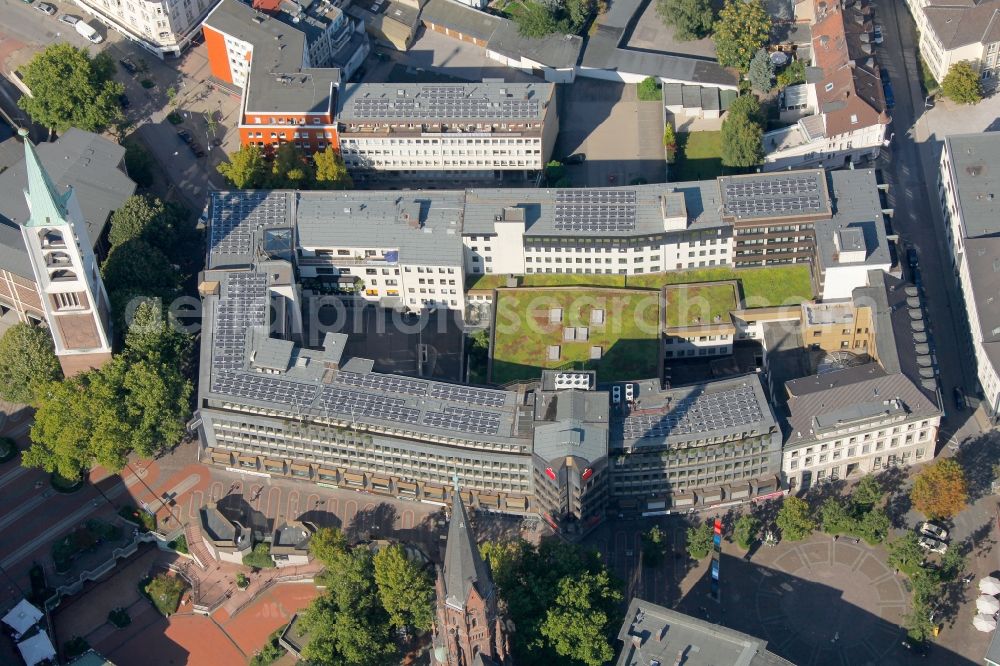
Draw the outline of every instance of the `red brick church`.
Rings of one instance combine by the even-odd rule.
[[[434,634],[434,654],[436,663],[449,666],[496,666],[510,664],[507,627],[499,609],[495,590],[488,565],[480,555],[460,493],[456,491],[453,495],[453,503],[443,567],[439,570],[437,582],[437,619]]]

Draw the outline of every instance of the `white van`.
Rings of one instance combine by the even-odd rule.
[[[103,42],[103,38],[94,28],[84,21],[80,20],[75,25],[76,31],[91,42],[97,44]]]

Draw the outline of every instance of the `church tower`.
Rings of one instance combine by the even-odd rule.
[[[507,629],[498,609],[496,593],[488,566],[481,557],[472,531],[460,492],[456,489],[453,493],[452,511],[447,539],[445,559],[437,580],[437,621],[435,629],[435,658],[437,663],[449,666],[496,666],[509,663]]]
[[[111,358],[111,347],[108,297],[101,279],[82,211],[72,188],[60,195],[46,172],[24,129],[20,133],[24,143],[27,178],[25,193],[31,216],[21,229],[47,321],[55,346],[55,352],[67,377],[101,366]]]

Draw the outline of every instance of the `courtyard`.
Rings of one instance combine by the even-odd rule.
[[[656,292],[602,289],[567,288],[504,289],[501,293],[496,308],[492,382],[501,384],[516,380],[536,379],[542,368],[596,370],[600,381],[605,382],[657,376],[659,298]]]

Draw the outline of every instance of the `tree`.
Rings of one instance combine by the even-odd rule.
[[[302,656],[307,662],[320,665],[347,666],[387,666],[399,660],[395,658],[395,649],[389,634],[389,625],[367,612],[354,612],[350,606],[344,608],[339,605],[333,595],[327,593],[314,600],[302,617],[302,627],[311,638],[304,647]]]
[[[862,538],[868,543],[873,545],[884,541],[888,536],[891,525],[891,523],[885,511],[879,508],[873,508],[862,515],[860,519],[856,521],[855,533]]]
[[[674,36],[676,40],[685,41],[705,38],[712,30],[713,11],[709,0],[657,0],[657,12],[664,24],[674,29]]]
[[[665,123],[663,138],[663,143],[666,155],[666,161],[670,164],[674,163],[676,159],[677,147],[676,137],[673,125],[669,121]]]
[[[782,89],[791,85],[805,83],[805,65],[803,61],[799,60],[792,60],[781,72],[777,74],[777,86]]]
[[[859,482],[852,492],[850,499],[856,511],[866,511],[881,502],[884,492],[881,484],[873,474],[866,474]]]
[[[820,508],[820,519],[823,531],[830,534],[853,533],[856,526],[855,522],[840,499],[835,497],[830,497],[824,501]]]
[[[804,539],[816,529],[816,524],[811,515],[808,504],[802,499],[795,497],[786,497],[776,519],[776,524],[781,531],[783,537],[791,541],[796,541]]]
[[[745,73],[755,53],[767,45],[770,37],[771,19],[760,0],[726,0],[713,27],[713,38],[719,63],[725,67],[733,67]]]
[[[65,42],[57,42],[36,54],[23,71],[23,81],[33,94],[20,97],[18,104],[35,122],[61,133],[72,127],[99,133],[103,132],[123,117],[119,98],[124,92],[124,86],[112,79],[115,67],[109,55],[102,53],[92,58],[87,51]]]
[[[889,543],[887,548],[888,552],[887,563],[891,566],[909,575],[916,573],[924,559],[924,552],[919,543],[919,538],[916,532],[909,531]]]
[[[245,145],[230,156],[230,161],[221,163],[216,167],[219,173],[223,175],[232,186],[238,189],[255,189],[261,187],[264,181],[267,166],[262,151],[255,145]]]
[[[23,323],[19,323],[9,328],[0,340],[0,397],[11,402],[27,404],[35,404],[37,390],[49,383],[61,379],[62,374],[58,360],[54,352],[53,340],[47,328]]]
[[[316,187],[322,189],[340,190],[353,188],[353,181],[339,152],[331,146],[313,155]]]
[[[761,525],[759,520],[752,515],[746,514],[740,516],[735,523],[734,528],[734,538],[741,549],[748,550],[757,538]]]
[[[748,78],[753,89],[762,93],[766,93],[770,91],[773,86],[774,74],[774,64],[765,49],[761,48],[754,55],[750,62],[748,72]]]
[[[662,91],[658,82],[654,77],[648,77],[637,84],[637,96],[640,101],[658,101],[662,100]]]
[[[132,303],[137,299],[159,299],[161,303],[168,304],[180,294],[180,275],[162,251],[140,238],[135,238],[113,248],[101,268],[102,277],[108,288],[112,311],[116,323],[120,326],[124,324]]]
[[[309,550],[311,555],[325,566],[330,567],[334,566],[338,559],[346,555],[348,551],[348,546],[346,538],[341,530],[337,528],[320,528],[314,533],[309,542]]]
[[[271,173],[265,184],[269,189],[306,189],[310,188],[314,177],[313,166],[302,150],[293,143],[283,143],[276,149],[271,166]]]
[[[689,527],[686,534],[687,538],[687,552],[692,559],[699,560],[707,556],[711,551],[713,547],[713,528],[705,522],[695,527]]]
[[[959,547],[955,546],[948,549],[942,557],[940,565],[937,572],[938,582],[945,583],[955,580],[964,569],[966,565],[966,558]]]
[[[751,121],[756,124],[763,126],[765,121],[764,114],[759,100],[754,94],[745,94],[739,96],[733,100],[727,112],[729,114],[746,116]]]
[[[761,125],[755,122],[753,118],[746,114],[735,110],[731,107],[727,113],[722,125],[721,135],[722,147],[721,156],[723,165],[733,167],[751,167],[759,164],[764,160],[763,139],[763,131]]]
[[[642,534],[643,554],[643,564],[647,566],[654,567],[659,566],[663,559],[665,553],[666,543],[665,535],[659,526],[653,526],[650,530]]]
[[[594,12],[596,7],[596,0],[563,0],[564,11],[568,21],[568,27],[564,32],[571,33],[578,33],[585,25]]]
[[[140,195],[132,195],[112,215],[108,239],[112,248],[134,239],[142,239],[159,248],[168,248],[174,243],[176,231],[176,221],[165,205],[159,198]]]
[[[560,162],[556,160],[552,160],[545,165],[545,175],[548,182],[554,183],[562,179],[565,175],[566,170],[564,165]]]
[[[922,471],[917,477],[911,491],[911,500],[915,508],[931,519],[950,518],[965,509],[967,498],[967,486],[964,473],[960,465],[952,458],[939,460]]]
[[[531,38],[540,38],[560,31],[565,25],[561,24],[554,13],[542,3],[530,2],[523,5],[523,9],[516,14],[514,18],[518,26],[519,33],[523,36]]]
[[[414,627],[420,631],[428,631],[434,622],[434,590],[432,582],[427,573],[407,558],[403,547],[397,543],[378,550],[374,558],[374,575],[382,605],[389,615],[390,621],[395,627]]]
[[[606,571],[595,573],[587,572],[578,577],[565,577],[559,581],[558,592],[553,605],[549,608],[541,628],[541,634],[549,639],[557,654],[566,658],[580,661],[589,666],[600,666],[614,657],[614,652],[608,640],[608,635],[615,618],[616,606],[622,599],[621,593],[613,587]]]
[[[129,176],[136,182],[138,186],[148,188],[154,183],[153,170],[154,166],[152,158],[146,149],[136,140],[125,141],[126,150],[124,159],[127,172]]]
[[[981,81],[978,73],[969,61],[960,61],[951,66],[941,83],[942,92],[948,98],[960,104],[975,104],[982,100],[982,92]]]

